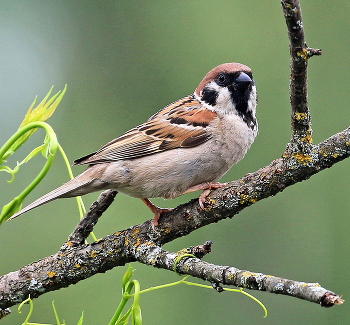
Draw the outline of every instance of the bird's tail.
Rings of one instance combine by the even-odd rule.
[[[61,198],[78,196],[94,191],[92,190],[87,190],[91,187],[87,186],[94,181],[83,176],[84,172],[73,179],[64,184],[39,198],[13,215],[7,220],[13,219],[37,207],[45,204],[56,199]]]

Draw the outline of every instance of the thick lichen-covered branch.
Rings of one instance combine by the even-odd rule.
[[[35,298],[49,291],[57,290],[118,266],[135,261],[171,270],[176,253],[163,252],[161,245],[188,234],[201,227],[235,215],[245,208],[264,198],[275,195],[287,187],[304,180],[342,160],[350,156],[350,127],[342,132],[334,135],[322,143],[313,146],[313,151],[311,156],[298,157],[292,152],[274,161],[269,165],[236,181],[230,183],[224,188],[212,192],[206,201],[204,210],[200,209],[198,200],[193,200],[162,216],[156,230],[153,229],[150,221],[115,233],[91,244],[71,245],[67,242],[56,254],[25,266],[16,271],[0,277],[0,308],[4,309],[20,302],[30,296]],[[198,264],[198,268],[181,267],[181,262],[177,268],[178,272],[203,278],[200,274],[207,274],[216,267],[220,270],[220,266],[214,266],[210,265],[211,269],[207,269],[209,263],[189,260]],[[317,302],[319,298],[310,298],[308,295],[304,296],[298,291],[295,297]],[[334,295],[331,291],[321,288],[319,292],[323,294]],[[229,283],[227,279],[220,281],[216,278],[219,283],[237,285],[235,281]],[[245,284],[244,287],[260,290],[258,286]],[[278,293],[290,295],[290,290],[282,290]],[[266,291],[275,292],[275,290],[264,287]],[[106,204],[103,200],[99,201],[102,206]],[[266,279],[265,285],[272,279]],[[204,278],[210,281],[215,278]],[[236,277],[239,272],[234,271]],[[166,258],[167,253],[170,257]]]
[[[211,251],[211,242],[207,241],[204,245],[194,246],[176,253],[165,251],[159,246],[140,235],[143,227],[147,226],[149,222],[106,237],[98,242],[71,248],[67,245],[55,254],[26,266],[15,272],[10,273],[0,278],[0,309],[5,309],[24,300],[30,295],[31,298],[36,298],[45,293],[62,288],[78,282],[95,274],[104,272],[114,267],[124,265],[128,262],[135,261],[156,267],[192,276],[209,282],[219,289],[223,285],[232,285],[253,290],[266,291],[273,293],[282,294],[310,301],[327,307],[344,302],[337,294],[323,288],[318,283],[307,283],[289,280],[260,273],[240,270],[232,266],[215,265],[201,260],[202,257]]]

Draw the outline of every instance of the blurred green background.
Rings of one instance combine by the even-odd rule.
[[[281,155],[290,136],[289,79],[289,51],[285,24],[279,1],[256,0],[216,1],[23,1],[3,0],[0,4],[0,110],[1,144],[14,133],[35,95],[42,98],[53,84],[56,91],[68,84],[68,90],[56,113],[49,121],[71,161],[93,151],[130,128],[142,122],[165,105],[192,92],[207,71],[219,64],[232,61],[244,63],[252,68],[259,93],[258,114],[260,133],[245,159],[224,176],[223,181],[233,180],[266,165]],[[166,245],[165,249],[174,251],[209,240],[214,241],[213,252],[204,259],[211,262],[308,282],[315,282],[350,299],[349,273],[350,223],[349,159],[271,198],[259,202],[233,218],[206,227]],[[270,314],[266,320],[257,304],[241,295],[183,286],[150,293],[141,297],[144,324],[319,324],[349,324],[349,303],[328,309],[298,299],[257,292],[251,292],[266,305]],[[350,125],[349,98],[350,2],[337,0],[331,2],[310,0],[301,2],[308,46],[323,49],[323,56],[310,59],[309,72],[309,102],[313,119],[314,141],[319,142]],[[15,270],[22,266],[56,252],[77,223],[75,199],[54,201],[0,227],[0,275]],[[98,275],[62,290],[44,295],[36,300],[32,321],[43,323],[55,322],[50,305],[53,299],[60,315],[69,324],[75,324],[84,310],[85,324],[107,324],[120,300],[120,282],[126,266]],[[95,232],[99,238],[152,217],[141,201],[120,194],[96,227]],[[1,205],[6,203],[30,182],[43,163],[43,158],[39,157],[22,169],[14,183],[6,184],[9,175],[1,174]],[[62,160],[59,156],[47,177],[27,199],[26,204],[69,179]],[[176,274],[133,263],[142,288],[179,280]],[[9,162],[13,164],[43,140],[43,133],[38,132]],[[197,193],[166,201],[159,199],[153,201],[164,207],[172,207],[196,197]],[[21,324],[25,315],[18,315],[14,306],[13,314],[3,320],[3,324]],[[96,193],[83,198],[87,206],[97,197]],[[75,175],[85,167],[74,167]]]

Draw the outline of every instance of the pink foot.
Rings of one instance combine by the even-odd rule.
[[[193,191],[203,190],[202,194],[199,197],[199,204],[202,209],[204,209],[204,203],[208,195],[210,194],[211,190],[221,188],[227,185],[227,183],[213,182],[208,182],[200,184],[194,186],[190,188],[182,194],[188,193],[195,192]]]
[[[165,213],[173,210],[174,209],[165,208],[161,208],[155,205],[149,200],[145,198],[143,198],[141,199],[152,212],[154,215],[153,219],[151,220],[152,226],[153,227],[157,227],[158,225],[158,221],[161,215]]]

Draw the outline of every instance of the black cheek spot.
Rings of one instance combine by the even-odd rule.
[[[214,106],[216,105],[216,101],[217,101],[218,94],[216,90],[208,89],[209,88],[204,88],[202,92],[202,94],[201,99],[208,104]]]

